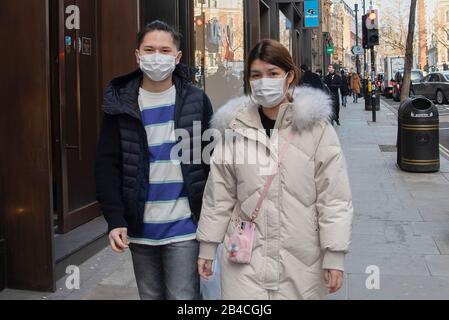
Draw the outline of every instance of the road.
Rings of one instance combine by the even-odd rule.
[[[449,159],[449,104],[443,105],[435,105],[438,107],[440,118],[440,148],[441,152],[445,157]],[[398,110],[400,103],[393,100],[382,97],[382,101],[387,104],[391,107],[396,111]]]

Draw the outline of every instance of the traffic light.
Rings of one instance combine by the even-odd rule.
[[[363,48],[368,49],[372,48],[374,46],[379,45],[379,33],[378,14],[377,10],[370,10],[367,14],[362,17],[362,24],[363,44]]]
[[[378,29],[378,23],[377,14],[377,10],[371,10],[368,15],[367,28],[370,29]]]
[[[362,16],[362,45],[364,49],[369,49],[368,42],[368,30],[366,24],[367,19],[368,15],[366,15],[366,14]]]

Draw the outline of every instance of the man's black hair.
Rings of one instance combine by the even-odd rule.
[[[140,47],[146,35],[151,32],[156,31],[163,31],[169,33],[172,37],[177,49],[180,50],[181,40],[182,37],[180,33],[175,30],[175,28],[174,28],[165,22],[159,20],[155,20],[154,22],[148,23],[141,29],[137,35],[137,48],[141,48]]]

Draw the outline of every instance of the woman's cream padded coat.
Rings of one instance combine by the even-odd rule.
[[[224,133],[227,128],[236,135],[237,139],[225,139],[216,146],[212,159],[210,176],[206,186],[197,237],[200,242],[200,257],[213,260],[218,246],[222,242],[226,251],[226,241],[233,232],[235,214],[240,211],[243,219],[249,219],[259,198],[267,178],[278,161],[278,154],[293,129],[295,136],[273,182],[256,221],[256,236],[251,263],[247,265],[236,264],[229,261],[225,251],[221,263],[223,299],[324,299],[327,293],[323,281],[323,269],[344,270],[344,258],[350,244],[353,211],[351,194],[344,156],[336,133],[329,120],[332,111],[330,98],[321,91],[306,87],[296,89],[293,103],[282,105],[275,126],[279,130],[268,139],[262,126],[257,106],[247,97],[238,98],[230,101],[217,112],[212,121],[212,126]],[[241,161],[244,153],[258,156],[257,161]]]

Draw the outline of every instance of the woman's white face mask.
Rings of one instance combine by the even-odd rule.
[[[279,105],[284,99],[289,89],[285,89],[285,82],[289,74],[288,72],[283,78],[264,78],[256,80],[251,81],[252,99],[258,104],[266,108],[273,108]]]
[[[174,71],[176,67],[176,58],[175,56],[156,53],[152,54],[144,55],[139,55],[140,63],[140,68],[152,81],[158,82],[166,80]]]

